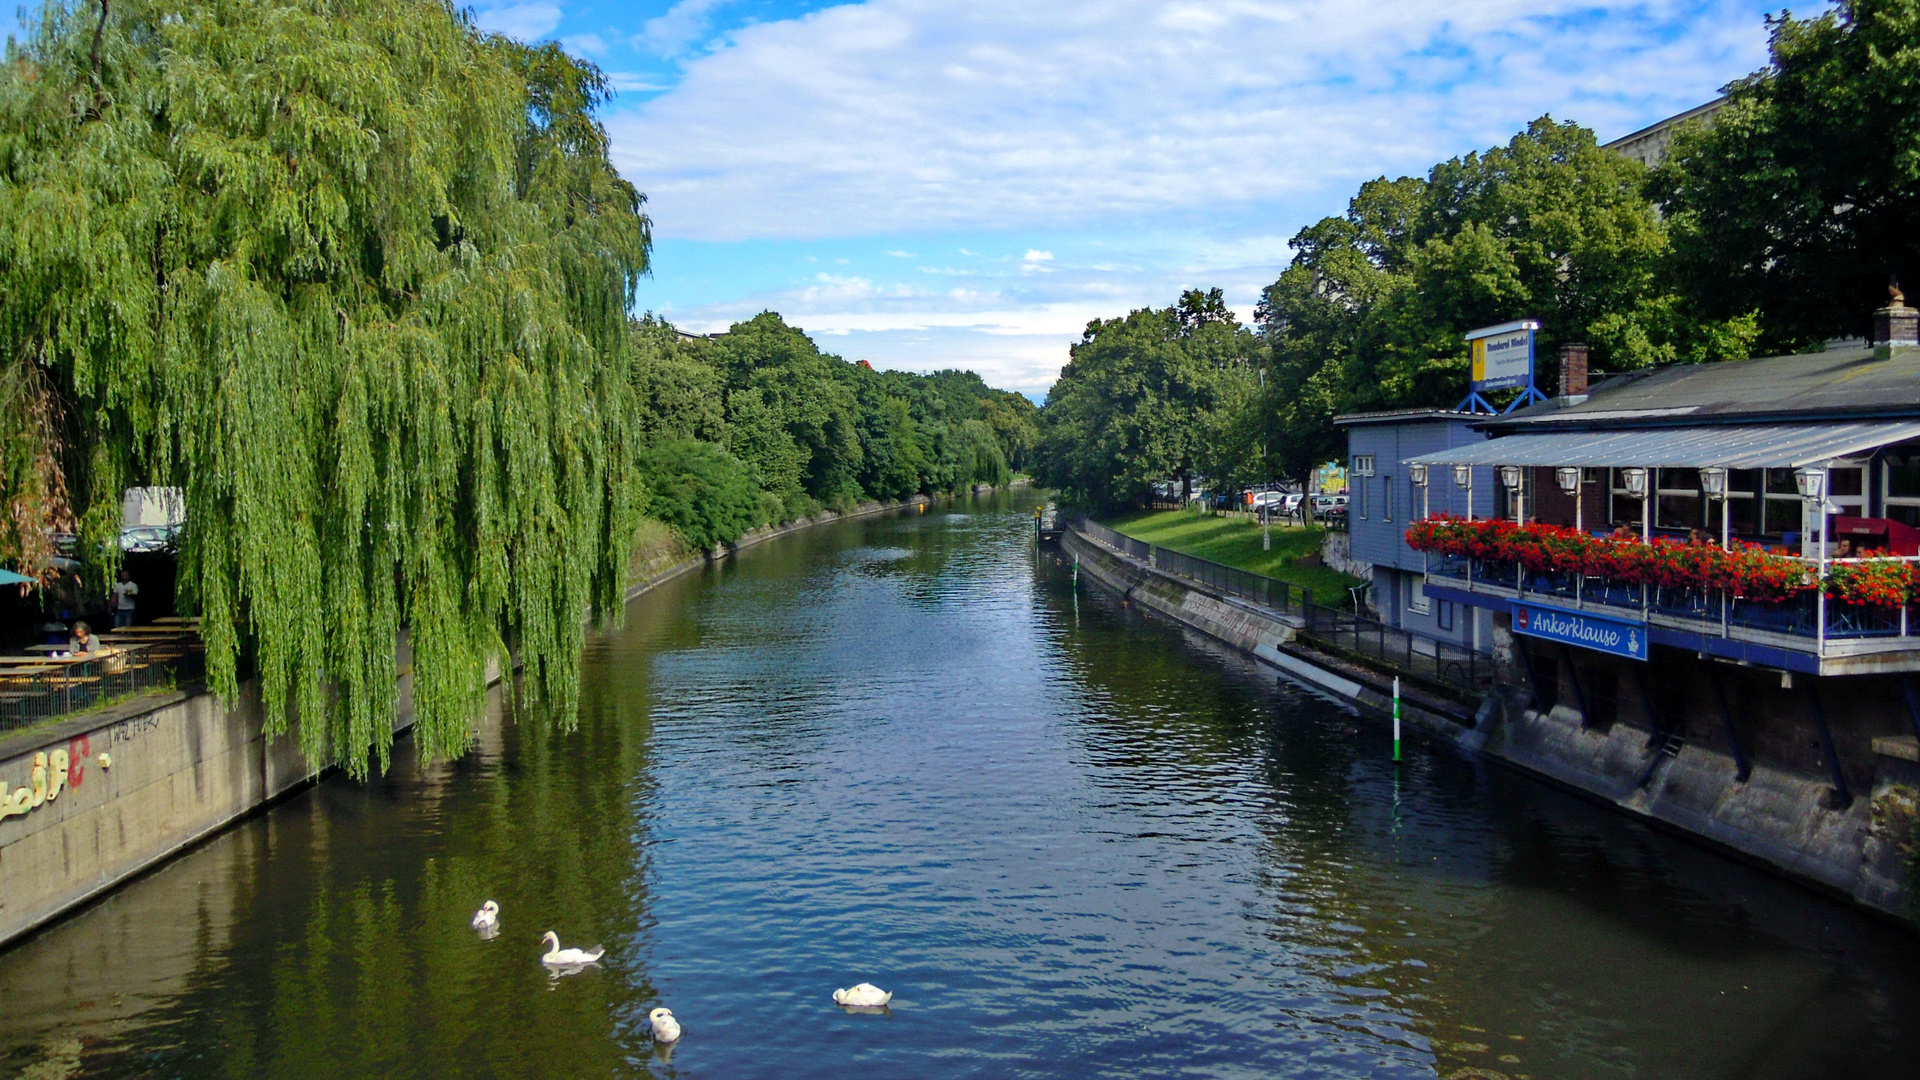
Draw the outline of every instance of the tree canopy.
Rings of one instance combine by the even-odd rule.
[[[1704,319],[1728,319],[1751,313],[1765,332],[1764,344],[1777,352],[1813,346],[1828,338],[1862,335],[1870,311],[1884,302],[1890,274],[1920,286],[1920,21],[1920,0],[1840,0],[1833,9],[1808,20],[1785,14],[1771,20],[1770,66],[1728,87],[1729,102],[1706,124],[1691,125],[1678,135],[1652,186],[1672,225],[1676,275]]]
[[[518,653],[535,696],[564,717],[571,709],[584,613],[615,610],[637,510],[626,311],[651,245],[641,196],[612,169],[593,109],[607,94],[601,73],[550,46],[532,48],[480,33],[444,0],[96,0],[44,5],[25,44],[10,46],[0,85],[0,385],[9,394],[8,444],[55,448],[52,463],[9,451],[9,557],[34,556],[21,537],[74,510],[86,550],[112,550],[122,487],[138,482],[182,487],[188,512],[181,583],[201,612],[210,683],[232,694],[242,653],[258,672],[271,732],[294,722],[310,759],[385,765],[396,701],[395,632],[410,628],[416,732],[429,756],[462,750],[482,700],[488,664]],[[24,499],[10,484],[21,475],[40,478]]]
[[[1218,290],[1189,290],[1174,307],[1136,310],[1124,318],[1091,321],[1049,395],[1042,417],[1038,477],[1075,500],[1101,508],[1140,500],[1154,481],[1188,477],[1198,471],[1218,476],[1235,455],[1233,421],[1244,412],[1255,387],[1254,367],[1261,349],[1250,331],[1236,323]]]

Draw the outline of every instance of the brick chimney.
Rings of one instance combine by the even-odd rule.
[[[1568,343],[1559,348],[1560,374],[1559,394],[1563,404],[1576,404],[1587,399],[1589,387],[1588,346],[1583,343]]]
[[[1889,287],[1891,299],[1889,304],[1875,312],[1874,325],[1874,343],[1877,348],[1889,351],[1897,349],[1920,347],[1920,310],[1904,304],[1904,295],[1896,277]]]

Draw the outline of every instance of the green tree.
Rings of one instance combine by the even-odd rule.
[[[859,446],[849,363],[820,351],[811,339],[770,311],[734,325],[716,344],[728,391],[728,420],[741,441],[734,451],[758,469],[767,488],[782,500],[790,516],[801,516],[815,506],[841,504],[858,497]]]
[[[680,437],[656,444],[640,454],[639,471],[648,492],[646,513],[674,528],[695,550],[706,551],[734,541],[744,532],[762,522],[763,504],[750,468],[715,444]]]
[[[183,487],[190,526],[182,556],[182,587],[200,606],[211,684],[232,694],[240,655],[254,658],[272,732],[297,719],[299,743],[312,761],[341,760],[356,775],[387,756],[396,705],[395,634],[410,627],[416,731],[430,757],[464,749],[484,694],[487,663],[518,653],[531,691],[563,719],[571,717],[584,612],[617,612],[636,507],[626,312],[651,244],[639,194],[612,169],[593,110],[607,94],[600,72],[559,52],[481,35],[442,0],[98,0],[41,7],[26,44],[8,47],[0,100],[0,365],[28,365],[64,408],[62,479],[79,513],[86,550],[109,552],[122,488],[136,482]]]
[[[1182,308],[1136,310],[1123,319],[1091,321],[1060,375],[1042,411],[1038,478],[1074,499],[1100,508],[1140,501],[1154,481],[1190,477],[1196,469],[1216,465],[1229,457],[1216,441],[1247,396],[1257,345],[1249,332],[1231,323],[1183,318]]]
[[[1672,223],[1675,273],[1702,319],[1725,325],[1746,318],[1764,330],[1764,344],[1776,350],[1812,346],[1829,337],[1862,335],[1868,312],[1885,302],[1889,274],[1920,284],[1920,112],[1915,108],[1920,79],[1920,0],[1843,0],[1812,20],[1785,14],[1771,21],[1770,65],[1729,87],[1729,102],[1708,125],[1692,125],[1677,136],[1651,187]]]

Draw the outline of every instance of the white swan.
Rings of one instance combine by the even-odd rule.
[[[604,946],[597,946],[591,950],[573,949],[563,949],[556,933],[550,930],[546,932],[541,939],[543,943],[550,943],[550,948],[541,958],[542,963],[558,967],[575,966],[596,963],[605,953]]]
[[[677,1041],[682,1035],[681,1027],[668,1008],[659,1007],[650,1011],[648,1015],[652,1029],[652,1038],[659,1043],[671,1043]]]
[[[472,928],[483,931],[497,928],[499,908],[493,900],[486,900],[470,921]]]
[[[861,983],[849,989],[836,989],[831,996],[837,1005],[859,1007],[878,1007],[887,1005],[893,995],[869,983]]]

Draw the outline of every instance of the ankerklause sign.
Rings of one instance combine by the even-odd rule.
[[[1532,637],[1568,644],[1634,660],[1647,661],[1648,644],[1646,627],[1640,624],[1517,601],[1512,608],[1512,624],[1515,632]]]

